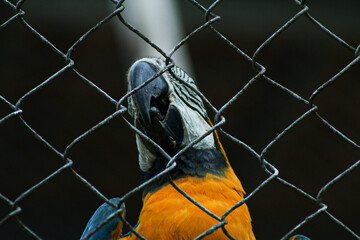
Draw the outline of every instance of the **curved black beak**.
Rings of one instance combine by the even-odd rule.
[[[172,153],[179,149],[181,143],[184,136],[184,132],[182,120],[180,113],[174,106],[170,104],[168,96],[169,91],[169,87],[164,78],[160,75],[145,86],[134,93],[132,96],[134,104],[137,109],[138,114],[135,118],[135,125],[144,133],[160,145],[163,149],[169,153]],[[145,62],[137,62],[132,68],[130,75],[131,90],[139,86],[154,76],[159,71],[149,63]],[[145,143],[148,149],[153,149],[150,144]]]
[[[151,111],[154,114],[162,112],[163,116],[168,104],[160,99],[165,99],[165,98],[169,91],[169,88],[166,82],[160,75],[138,91],[133,94],[133,99],[139,111],[143,126],[149,126],[151,123]],[[154,76],[158,72],[149,63],[143,62],[138,62],[133,68],[130,74],[131,90],[139,86]],[[157,104],[160,109],[151,108],[152,101],[156,101],[159,100],[161,101]]]

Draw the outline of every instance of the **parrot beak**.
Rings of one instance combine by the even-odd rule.
[[[167,111],[168,105],[167,101],[166,96],[169,91],[168,85],[163,78],[159,76],[144,87],[137,91],[133,96],[134,101],[138,109],[140,115],[141,121],[143,126],[148,127],[151,123],[151,115],[157,115],[158,118],[163,118]],[[131,84],[131,90],[137,87],[155,75],[157,72],[149,63],[143,62],[138,62],[132,69],[130,78]]]
[[[162,76],[159,76],[145,86],[134,93],[131,97],[133,97],[134,107],[137,111],[134,117],[136,127],[162,147],[167,153],[174,153],[174,150],[179,148],[183,138],[184,132],[181,115],[177,109],[170,103],[168,95],[169,93],[169,88],[168,84]],[[155,75],[160,70],[158,70],[148,62],[139,61],[132,66],[130,73],[130,90],[131,90],[141,85]],[[151,149],[150,144],[146,144],[147,148]]]

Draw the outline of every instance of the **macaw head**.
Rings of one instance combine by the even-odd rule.
[[[193,79],[184,72],[181,68],[175,66],[170,69],[148,83],[128,97],[128,107],[130,114],[133,118],[136,127],[143,133],[154,141],[171,156],[175,154],[181,149],[188,144],[204,134],[212,127],[208,119],[206,110],[202,101],[196,92],[186,84],[197,90],[197,87]],[[150,79],[166,67],[165,61],[159,58],[144,58],[137,61],[131,66],[128,76],[128,90],[131,91]],[[211,133],[192,146],[182,158],[188,159],[188,163],[184,165],[193,164],[192,171],[195,168],[194,161],[210,161],[208,158],[225,158],[219,149],[219,144],[214,133]],[[136,139],[139,155],[139,164],[142,171],[146,173],[160,171],[164,163],[165,159],[154,146],[141,136],[137,134]]]

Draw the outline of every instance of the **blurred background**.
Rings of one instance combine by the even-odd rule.
[[[26,0],[20,8],[26,13],[22,17],[33,30],[18,19],[5,23],[16,13],[11,5],[17,5],[15,1],[0,0],[0,193],[0,239],[33,239],[30,235],[20,227],[14,218],[6,218],[12,210],[5,198],[12,201],[65,164],[65,160],[33,135],[19,117],[61,154],[72,141],[116,111],[116,105],[86,81],[69,69],[50,79],[55,73],[67,65],[63,56],[54,50],[50,43],[64,54],[87,31],[115,10],[115,5],[111,1],[89,0],[64,0],[60,1]],[[355,59],[355,48],[360,44],[360,2],[356,0],[338,1],[306,1],[311,16],[347,43],[342,44],[317,26],[303,15],[257,54],[257,61],[266,68],[266,76],[307,100],[315,90],[338,73]],[[270,147],[265,158],[279,170],[279,176],[316,198],[321,188],[360,159],[360,149],[344,139],[311,114]],[[121,118],[117,116],[70,147],[68,156],[73,162],[72,168],[107,197],[121,197],[141,183],[141,172],[138,167],[137,153],[134,134]],[[42,239],[79,239],[90,216],[103,201],[74,175],[69,167],[46,182],[17,202],[22,211],[16,216]],[[76,70],[117,102],[126,92],[126,75],[131,64],[140,57],[158,54],[143,40],[119,21],[118,17],[113,17],[81,42],[71,55]],[[202,93],[218,110],[226,103],[256,75],[250,61],[206,27],[194,35],[173,55],[174,61],[195,78]],[[260,153],[276,136],[308,110],[309,106],[261,77],[247,88],[225,112],[226,123],[222,129]],[[250,58],[261,44],[302,9],[294,1],[274,0],[245,1],[230,0],[221,2],[212,11],[222,19],[212,25]],[[124,3],[123,18],[167,53],[182,39],[204,23],[204,12],[189,1],[133,0]],[[248,200],[256,239],[279,239],[319,208],[319,204],[274,179]],[[359,61],[313,99],[319,114],[338,130],[356,144],[360,144],[360,66]],[[322,202],[328,206],[328,211],[359,236],[360,190],[360,166],[353,169],[323,193]],[[232,165],[248,195],[268,177],[257,159],[241,146],[220,135],[223,144]],[[358,239],[322,212],[296,231],[314,239]],[[141,208],[141,192],[136,192],[126,201],[127,219],[135,225]],[[21,97],[48,79],[48,83],[20,101],[21,114],[1,120],[15,110],[11,108]],[[198,1],[203,7],[207,8],[214,2]],[[34,29],[48,40],[48,44],[35,34]],[[215,114],[208,107],[211,118]]]

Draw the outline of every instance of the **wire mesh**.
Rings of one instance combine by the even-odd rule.
[[[295,233],[302,232],[316,239],[332,238],[334,234],[341,239],[360,239],[360,231],[356,214],[360,210],[356,201],[359,197],[359,177],[360,153],[358,123],[359,118],[357,89],[359,76],[359,38],[355,45],[346,38],[331,31],[326,22],[311,14],[312,4],[304,1],[288,1],[287,16],[270,33],[262,42],[252,44],[252,50],[240,46],[246,45],[229,39],[237,39],[227,35],[225,25],[219,25],[224,18],[226,23],[227,13],[221,11],[221,5],[231,6],[236,3],[218,0],[211,3],[192,0],[180,2],[202,19],[168,54],[123,16],[127,10],[125,1],[112,1],[113,9],[93,22],[68,45],[45,34],[42,25],[35,24],[27,7],[35,3],[30,0],[17,2],[2,0],[4,14],[1,20],[0,31],[4,45],[2,52],[11,51],[3,63],[4,72],[16,72],[19,77],[11,78],[12,74],[3,75],[0,93],[2,108],[0,117],[2,156],[0,235],[4,239],[30,238],[37,239],[50,239],[65,238],[58,232],[63,232],[72,238],[79,237],[88,218],[93,211],[87,203],[92,201],[92,208],[105,200],[108,204],[110,195],[121,195],[121,202],[129,203],[134,198],[139,198],[142,189],[158,176],[144,183],[139,183],[139,173],[130,169],[128,157],[136,159],[135,149],[129,156],[123,148],[119,150],[107,150],[107,146],[127,145],[129,135],[142,134],[129,121],[125,102],[131,93],[126,94],[125,80],[125,72],[109,77],[94,64],[95,71],[89,73],[78,51],[88,51],[87,41],[102,37],[109,21],[118,21],[125,27],[123,31],[131,32],[166,58],[168,65],[162,72],[168,71],[173,64],[173,57],[184,44],[190,44],[203,34],[224,46],[235,57],[231,64],[216,56],[216,49],[209,46],[209,54],[215,55],[215,65],[224,79],[214,79],[215,89],[202,80],[214,73],[208,70],[203,76],[199,69],[200,95],[207,107],[215,125],[207,134],[216,129],[226,143],[234,147],[230,154],[230,161],[248,191],[245,199],[235,205],[219,218],[204,208],[171,181],[172,185],[185,197],[216,219],[218,223],[196,238],[200,239],[221,228],[230,239],[234,239],[226,230],[226,216],[246,201],[253,219],[254,233],[260,239],[287,239]],[[324,38],[323,42],[346,54],[346,59],[334,66],[325,66],[323,75],[315,71],[322,65],[312,66],[311,71],[302,70],[303,65],[293,69],[304,77],[294,79],[305,82],[306,77],[317,80],[299,88],[295,83],[282,80],[292,71],[280,66],[281,71],[275,72],[271,70],[277,63],[276,52],[271,51],[288,40],[286,33],[293,31],[299,31],[306,35],[299,22],[310,23],[315,33]],[[11,44],[10,37],[14,28],[32,38],[32,42],[40,46],[36,56],[25,57],[29,45],[22,42]],[[267,127],[257,126],[259,138],[248,138],[238,131],[246,131],[247,126],[255,118],[262,118]],[[266,90],[272,95],[265,99],[279,101],[285,110],[267,109],[257,98],[261,98]],[[196,141],[171,158],[163,150],[169,161],[168,168],[158,175],[167,175],[174,167],[174,160]],[[320,51],[315,47],[310,62],[323,61]],[[225,80],[234,77],[238,83],[228,93]],[[249,76],[238,81],[242,75],[228,77],[227,72],[233,74],[245,68]],[[127,227],[142,239],[147,239],[137,233],[132,222],[122,219]],[[346,114],[347,120],[344,125],[333,117]],[[313,152],[313,148],[322,149],[312,156],[305,152]],[[299,144],[296,139],[308,142],[296,150]],[[115,51],[110,46],[107,55],[115,55]],[[338,112],[331,110],[335,105],[344,110]],[[46,65],[47,60],[57,62],[50,67]],[[256,135],[251,126],[247,136]],[[127,189],[117,190],[123,183],[128,185]],[[309,41],[317,41],[315,36],[308,35]],[[292,59],[281,59],[280,63],[291,62]],[[54,102],[59,100],[68,104],[59,105]],[[246,114],[258,110],[260,115]],[[26,83],[22,80],[17,84],[18,79],[31,79]],[[17,63],[12,59],[28,59]],[[225,94],[218,93],[223,86]],[[69,105],[74,105],[74,110],[69,110]],[[77,120],[73,120],[74,114],[79,116]],[[121,53],[126,59],[126,50]],[[237,112],[242,112],[241,121]],[[89,62],[98,57],[91,56]],[[94,151],[101,151],[93,157]],[[235,160],[245,156],[245,160]],[[273,116],[268,118],[267,111]],[[266,220],[260,220],[267,214]],[[255,143],[260,138],[261,144]],[[58,220],[60,214],[64,219]]]

